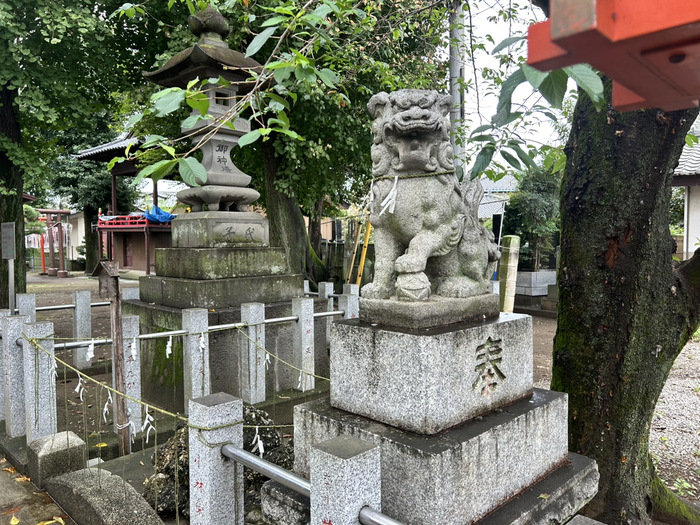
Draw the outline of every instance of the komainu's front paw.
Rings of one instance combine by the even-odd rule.
[[[362,287],[361,292],[361,297],[371,299],[388,299],[392,296],[394,292],[394,288],[392,286],[384,285],[376,282],[372,282]]]
[[[424,272],[417,272],[419,273],[401,274],[397,277],[396,288],[397,299],[404,301],[426,301],[430,298],[431,290],[431,284]]]

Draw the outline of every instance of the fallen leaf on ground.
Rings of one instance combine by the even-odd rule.
[[[14,474],[16,469],[14,468],[16,467],[7,467],[2,469],[2,470],[11,473],[9,474]]]
[[[16,481],[21,482],[26,482],[30,481],[30,478],[22,475],[19,475],[15,477]]]
[[[547,499],[551,496],[549,495],[551,494],[543,493],[538,496],[539,500],[540,499],[546,500]]]
[[[22,509],[22,507],[15,507],[3,512],[4,515],[13,514],[14,514]]]
[[[18,525],[20,522],[20,520],[13,515],[10,521],[10,525]]]

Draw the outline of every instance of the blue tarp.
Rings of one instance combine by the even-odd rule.
[[[157,206],[153,206],[151,210],[143,214],[149,221],[160,224],[169,222],[177,216],[164,211]]]

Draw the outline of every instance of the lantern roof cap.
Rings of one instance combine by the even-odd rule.
[[[225,39],[230,30],[229,22],[216,10],[211,7],[205,9],[189,17],[188,24],[191,32],[200,39],[196,44],[179,52],[160,68],[151,72],[142,72],[147,79],[165,87],[184,87],[191,80],[197,77],[203,79],[221,76],[225,79],[234,82],[240,92],[246,92],[254,83],[250,81],[246,82],[253,71],[258,73],[263,69],[261,64],[237,51],[230,49]]]

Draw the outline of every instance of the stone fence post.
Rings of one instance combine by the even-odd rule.
[[[73,301],[75,305],[73,317],[73,338],[79,340],[86,340],[91,339],[92,335],[91,300],[91,294],[89,290],[73,291]],[[88,347],[82,347],[74,349],[73,358],[73,363],[75,367],[81,370],[91,366],[91,360],[87,358]]]
[[[53,357],[54,353],[54,325],[50,322],[23,324],[23,331],[27,338],[38,339],[37,343],[41,348],[26,339],[22,339],[24,378],[24,388],[26,440],[28,444],[36,440],[57,433],[56,383],[54,375],[56,364]]]
[[[297,316],[298,320],[294,323],[293,346],[293,361],[294,365],[301,369],[297,390],[304,392],[314,389],[315,385],[315,379],[313,375],[315,371],[314,340],[314,300],[311,298],[292,298],[292,315]]]
[[[498,267],[498,275],[500,287],[500,310],[503,312],[513,312],[519,254],[520,241],[520,237],[513,235],[507,235],[502,238],[501,243],[501,256]]]
[[[238,448],[243,448],[243,402],[227,393],[216,393],[188,401],[189,423],[193,426],[189,427],[189,476],[190,498],[190,525],[232,524],[244,525],[244,513],[243,466],[224,457],[221,451],[222,444],[230,444]],[[199,430],[193,427],[221,427],[214,430]]]
[[[327,311],[330,312],[334,310],[334,298],[331,296],[334,292],[334,284],[331,282],[318,282],[319,298],[327,301]],[[333,321],[333,317],[327,317],[325,324],[325,328],[324,339],[326,343],[327,347],[330,340],[330,332]]]
[[[24,388],[23,356],[21,340],[23,325],[29,321],[29,316],[10,315],[2,318],[2,330],[3,338],[2,343],[3,353],[2,386],[4,390],[4,408],[7,436],[12,438],[24,436],[26,432]]]
[[[141,356],[139,334],[139,317],[135,315],[124,315],[122,318],[122,337],[125,386],[125,394],[135,399],[141,399]],[[134,424],[135,432],[139,432],[143,422],[142,409],[142,405],[127,398],[126,400],[127,412],[130,421]],[[117,389],[114,366],[112,369],[112,383],[114,388]],[[116,416],[114,420],[115,433],[118,433],[117,422]]]
[[[356,284],[343,284],[343,294],[350,295],[359,296],[360,292],[360,285]]]
[[[209,395],[211,390],[209,351],[209,339],[208,330],[209,326],[207,309],[185,309],[182,313],[182,328],[189,333],[183,337],[183,344],[184,358],[183,362],[184,374],[184,398],[185,404],[184,408],[187,414],[190,400]]]
[[[338,308],[344,312],[343,319],[355,319],[359,317],[359,296],[354,294],[347,294],[341,294],[338,299]]]
[[[0,421],[5,419],[5,399],[4,358],[4,351],[3,349],[4,341],[0,339]],[[4,327],[3,318],[12,314],[9,309],[0,309],[0,337],[2,339]]]
[[[22,293],[16,295],[17,307],[19,314],[20,315],[29,317],[29,323],[36,323],[36,298],[35,294]]]
[[[240,374],[241,396],[244,402],[251,404],[263,402],[266,398],[265,364],[266,360],[265,343],[265,327],[263,323],[265,318],[265,305],[261,303],[243,303],[241,307],[241,322],[255,325],[243,328],[248,337],[239,334],[240,362]]]
[[[378,445],[366,442],[352,436],[340,436],[314,446],[311,451],[310,464],[311,493],[310,498],[311,525],[357,525],[360,511],[363,507],[368,506],[377,511],[381,511],[381,483],[380,450]]]

